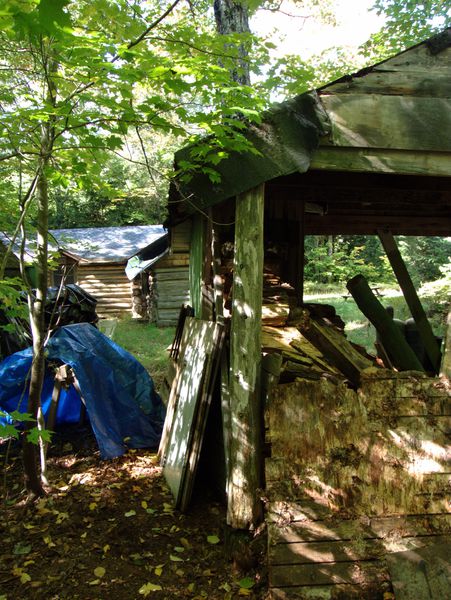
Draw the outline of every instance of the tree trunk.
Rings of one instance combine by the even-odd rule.
[[[45,368],[44,342],[46,337],[45,314],[45,304],[47,295],[48,279],[48,184],[47,171],[49,167],[54,141],[54,119],[50,118],[47,122],[41,124],[41,149],[39,163],[39,171],[36,189],[37,211],[36,254],[37,283],[35,295],[29,294],[30,322],[33,340],[33,358],[30,381],[28,405],[27,411],[35,418],[37,425],[41,410],[41,397]],[[25,483],[26,490],[30,493],[37,496],[45,494],[41,482],[45,477],[45,464],[41,464],[41,476],[40,478],[37,462],[37,445],[28,441],[26,432],[36,424],[34,422],[26,423],[23,450],[23,456]],[[47,99],[52,106],[56,106],[56,87],[53,81],[53,76],[57,71],[57,62],[48,58],[46,67]]]
[[[44,350],[45,334],[46,336],[44,313],[47,290],[48,264],[48,184],[45,170],[47,163],[45,157],[42,162],[42,167],[37,187],[37,246],[36,250],[37,286],[35,297],[29,297],[30,319],[33,341],[33,359],[31,373],[28,404],[27,410],[34,418],[38,418],[45,366]],[[44,493],[39,475],[37,461],[37,446],[27,440],[26,432],[36,424],[30,421],[26,424],[23,448],[23,457],[26,491],[38,496]],[[43,147],[45,147],[45,138],[49,139],[49,132],[46,127],[43,137]]]
[[[235,33],[250,33],[248,11],[248,7],[238,2],[231,0],[214,0],[214,9],[217,32],[223,35]],[[231,72],[233,80],[243,85],[250,85],[250,78],[248,56],[248,52],[242,43],[238,48],[239,59],[237,62],[237,68]]]

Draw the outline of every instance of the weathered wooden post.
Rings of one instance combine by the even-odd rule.
[[[235,246],[233,284],[233,306],[231,324],[230,347],[230,422],[231,436],[230,443],[227,523],[235,529],[247,529],[261,518],[261,506],[257,491],[260,485],[262,420],[260,401],[261,333],[261,317],[263,274],[263,240],[264,184],[238,196],[236,201]]]

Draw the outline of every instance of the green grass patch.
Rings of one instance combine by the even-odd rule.
[[[118,321],[112,337],[114,341],[129,352],[144,366],[151,376],[158,391],[161,387],[168,366],[168,353],[167,349],[172,343],[175,332],[175,327],[158,328],[155,324],[138,321],[130,318],[123,318]]]

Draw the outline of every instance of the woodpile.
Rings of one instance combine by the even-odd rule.
[[[318,304],[306,304],[301,308],[296,307],[295,290],[290,286],[281,282],[279,277],[267,271],[264,276],[264,297],[262,315],[263,330],[262,335],[262,351],[269,354],[274,353],[280,354],[282,358],[279,379],[282,384],[302,379],[316,380],[322,377],[331,378],[336,381],[347,380],[352,387],[358,387],[362,371],[376,365],[375,359],[367,354],[363,348],[356,346],[347,339],[344,333],[344,322],[336,313],[333,306]]]

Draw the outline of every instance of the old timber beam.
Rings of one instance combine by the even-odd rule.
[[[436,374],[440,369],[441,355],[438,344],[418,296],[405,264],[400,253],[395,240],[391,232],[379,230],[378,234],[396,277],[404,295],[407,304],[414,319],[426,353],[430,360]]]
[[[261,338],[261,324],[263,269],[263,236],[264,186],[262,185],[236,197],[235,247],[233,283],[233,304],[230,340],[230,416],[231,436],[230,443],[227,523],[235,529],[247,529],[256,523],[261,517],[261,505],[258,495],[258,489],[260,485],[262,420],[260,400]]]

